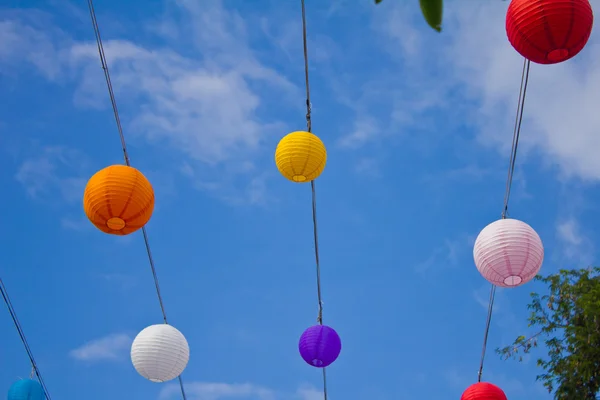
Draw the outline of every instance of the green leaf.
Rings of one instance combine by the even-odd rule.
[[[425,19],[429,26],[438,32],[441,32],[442,28],[443,10],[443,0],[420,0],[420,5],[422,13]]]
[[[384,0],[375,0],[375,4],[378,4],[382,2]]]

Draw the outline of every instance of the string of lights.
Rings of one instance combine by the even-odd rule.
[[[25,348],[32,367],[32,371],[30,375],[30,379],[32,379],[35,373],[43,391],[43,393],[47,400],[51,400],[51,398],[39,368],[24,332],[17,315],[5,285],[2,279],[0,279],[0,293],[12,319],[14,325]]]
[[[102,40],[93,2],[93,0],[88,0],[88,6],[94,31],[102,68],[104,72],[105,79],[120,139],[125,162],[127,166],[131,165],[117,105],[111,80],[108,65],[105,54]],[[161,292],[157,273],[151,250],[146,227],[142,226],[142,232],[148,259],[154,281],[156,291],[164,323],[168,324],[167,316]],[[181,375],[179,375],[178,380],[183,400],[187,400],[186,394]]]
[[[506,219],[508,215],[508,207],[512,185],[520,134],[526,95],[529,78],[530,64],[530,60],[524,58],[516,115],[512,141],[506,185],[503,208],[501,218]],[[481,382],[483,371],[488,338],[493,310],[497,285],[493,284],[491,286],[488,305],[480,364],[478,372],[478,382]]]

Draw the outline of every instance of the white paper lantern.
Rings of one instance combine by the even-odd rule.
[[[147,327],[138,334],[133,342],[131,349],[131,357],[133,365],[139,374],[153,382],[165,382],[174,379],[180,375],[186,367],[189,360],[189,347],[186,339],[180,331],[173,327],[167,324],[158,324]]]
[[[542,242],[538,234],[527,223],[514,219],[501,219],[490,224],[481,231],[476,240],[473,252],[476,267],[486,280],[500,287],[515,287],[528,282],[536,276],[541,268],[544,256],[544,250]]]

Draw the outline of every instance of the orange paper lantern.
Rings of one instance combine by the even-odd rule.
[[[83,201],[84,209],[87,217],[98,229],[105,233],[117,235],[127,235],[136,231],[143,227],[151,219],[155,201],[153,188],[147,178],[137,169],[123,165],[113,165],[99,171],[91,177],[86,186]]]
[[[577,55],[585,46],[591,34],[593,23],[593,12],[589,0],[512,0],[508,8],[506,18],[506,30],[508,38],[515,50],[530,61],[541,64],[553,64],[565,61]]]

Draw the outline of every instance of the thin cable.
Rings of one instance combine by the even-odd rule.
[[[488,308],[486,320],[486,325],[484,335],[482,352],[481,356],[480,365],[478,373],[478,382],[481,382],[483,370],[486,351],[489,332],[490,328],[494,302],[496,289],[496,285],[492,284],[491,287],[488,305]]]
[[[504,205],[502,215],[503,220],[508,214],[508,205],[511,192],[513,177],[515,166],[518,147],[523,116],[526,94],[528,85],[530,66],[530,60],[524,59],[519,96],[514,128],[511,153],[509,161],[509,166],[504,201]]]
[[[313,231],[315,252],[316,268],[317,291],[319,310],[318,315],[317,322],[322,325],[323,321],[322,315],[323,311],[323,305],[321,291],[321,281],[320,260],[319,256],[318,235],[317,213],[316,204],[316,193],[314,180],[311,181],[312,205],[312,209]]]
[[[25,348],[31,364],[32,368],[32,373],[29,375],[32,380],[34,371],[37,377],[45,396],[47,400],[51,400],[51,398],[47,388],[41,374],[23,330],[11,301],[7,290],[1,278],[0,281],[0,293],[8,309],[16,329]]]
[[[313,231],[315,252],[317,289],[319,310],[317,322],[322,325],[322,317],[323,305],[321,291],[321,276],[318,239],[317,208],[316,203],[316,190],[314,180],[311,180],[312,208]],[[311,109],[309,75],[308,64],[307,38],[305,1],[301,0],[302,10],[303,34],[304,59],[305,73],[306,98],[307,114],[306,112],[307,131],[312,133]]]
[[[323,306],[321,290],[321,274],[319,253],[318,238],[317,210],[316,199],[316,190],[314,180],[311,180],[312,210],[313,232],[315,253],[316,269],[317,292],[318,300],[318,314],[317,321],[321,326],[323,323]],[[305,1],[301,0],[302,20],[302,28],[304,61],[306,96],[306,115],[307,131],[312,133],[310,89],[309,78],[308,53],[306,20]],[[323,380],[323,390],[324,400],[328,400],[327,389],[327,381],[326,368],[322,368]]]
[[[508,216],[508,207],[514,173],[515,166],[518,147],[522,122],[530,68],[530,60],[524,59],[517,109],[513,134],[512,144],[507,177],[503,209],[501,217],[504,219]],[[481,382],[487,346],[488,337],[490,329],[496,290],[496,287],[493,283],[490,292],[482,350],[478,375],[478,382]]]
[[[88,0],[88,4],[93,27],[101,63],[105,78],[113,111],[114,116],[120,138],[123,154],[126,165],[130,166],[130,160],[122,127],[112,84],[111,80],[99,28],[93,3],[93,0]],[[146,229],[144,225],[142,232],[149,262],[154,281],[156,291],[163,318],[165,324],[168,324],[164,303],[162,297],[158,278],[152,254]],[[183,399],[187,400],[181,375],[178,378]]]

